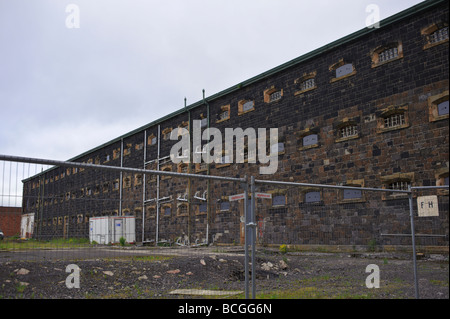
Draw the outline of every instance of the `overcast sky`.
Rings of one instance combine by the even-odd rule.
[[[190,105],[202,99],[202,88],[207,97],[324,45],[365,27],[368,15],[366,8],[370,3],[379,6],[381,20],[420,2],[416,0],[347,0],[343,1],[257,0],[73,0],[0,0],[0,154],[66,160],[157,119],[184,106],[184,97]],[[70,28],[76,17],[69,4],[75,4],[79,11],[79,28]]]

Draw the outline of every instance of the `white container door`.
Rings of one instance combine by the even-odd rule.
[[[114,242],[119,242],[121,237],[123,237],[123,226],[124,228],[123,221],[124,223],[123,219],[114,219]]]

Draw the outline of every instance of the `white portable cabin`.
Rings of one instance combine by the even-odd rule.
[[[93,217],[89,219],[89,238],[91,243],[94,241],[99,244],[106,244],[119,243],[122,236],[127,243],[133,243],[136,241],[135,230],[135,216],[104,216],[102,217]]]
[[[22,239],[27,239],[32,238],[33,234],[34,226],[34,213],[29,213],[31,214],[23,214],[21,218],[20,235]]]

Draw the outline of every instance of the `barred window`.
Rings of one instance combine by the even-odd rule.
[[[410,182],[406,181],[395,181],[388,184],[389,188],[389,189],[398,190],[408,190],[408,186],[410,185]]]
[[[393,47],[393,48],[388,49],[381,52],[378,56],[379,60],[378,59],[379,63],[380,63],[391,60],[398,57],[399,55],[398,49],[397,47]]]
[[[340,131],[340,137],[342,138],[353,137],[358,135],[358,129],[356,125],[348,125],[346,126],[341,128]]]
[[[301,83],[301,90],[304,91],[315,87],[315,78],[311,78],[306,80]]]
[[[271,93],[269,98],[270,102],[271,102],[281,99],[282,95],[281,91],[278,91]]]
[[[219,120],[224,120],[228,118],[229,117],[229,113],[228,110],[226,110],[222,112],[219,115]]]
[[[449,39],[448,30],[448,26],[437,30],[431,34],[429,36],[429,42],[432,43],[436,43]]]
[[[178,214],[180,215],[187,214],[187,205],[180,205],[178,208]]]
[[[402,113],[397,113],[399,114],[395,114],[385,117],[384,120],[384,127],[387,128],[391,128],[400,126],[405,124],[406,123],[404,114]]]

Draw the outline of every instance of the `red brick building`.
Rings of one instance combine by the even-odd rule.
[[[22,208],[20,207],[0,207],[0,228],[3,232],[5,236],[12,236],[16,235],[20,233],[20,228]]]

